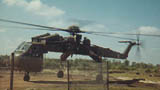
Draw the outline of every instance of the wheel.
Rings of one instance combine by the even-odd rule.
[[[57,74],[58,79],[59,78],[63,78],[64,74],[63,71],[59,71]]]
[[[98,82],[102,82],[103,80],[103,76],[101,75],[97,75],[96,78],[97,83]]]
[[[29,81],[30,80],[30,76],[29,75],[25,75],[24,77],[24,81]]]

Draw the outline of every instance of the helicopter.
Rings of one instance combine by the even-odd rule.
[[[128,43],[128,45],[124,52],[122,53],[115,51],[111,50],[110,48],[106,48],[96,45],[92,45],[90,39],[89,39],[86,37],[85,36],[82,41],[82,35],[84,33],[94,35],[109,36],[109,34],[118,34],[116,33],[109,32],[104,35],[104,32],[100,32],[86,31],[82,30],[77,26],[73,25],[73,26],[68,27],[68,29],[58,28],[40,25],[27,23],[23,22],[11,21],[13,20],[0,19],[1,22],[13,23],[23,25],[29,26],[38,27],[39,30],[60,31],[66,32],[70,34],[70,36],[66,37],[62,36],[58,34],[53,34],[47,33],[40,35],[32,37],[32,38],[31,42],[23,42],[18,46],[14,52],[15,57],[15,66],[18,70],[23,71],[25,72],[24,79],[24,81],[28,81],[30,80],[30,76],[29,73],[32,72],[38,72],[42,71],[43,67],[42,68],[43,62],[43,55],[49,52],[59,52],[63,54],[60,57],[61,62],[66,61],[68,57],[73,55],[74,54],[82,55],[86,55],[90,57],[96,62],[101,63],[102,61],[102,57],[113,58],[121,59],[125,59],[127,58],[130,51],[133,46],[137,45],[137,46],[141,45],[139,38],[139,35],[153,36],[157,36],[155,35],[137,34],[133,34],[123,33],[121,34],[128,35],[136,35],[137,37],[136,41],[132,41],[136,39],[126,38],[124,39],[129,39],[129,41],[118,41],[121,43]],[[59,71],[57,74],[58,77],[61,78],[63,77],[63,71]],[[118,38],[122,38],[120,37],[115,37]],[[115,36],[110,36],[113,37]]]

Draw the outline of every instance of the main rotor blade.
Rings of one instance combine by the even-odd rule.
[[[145,36],[149,36],[156,37],[160,37],[160,34],[146,34],[138,33],[140,34],[132,33],[124,33],[112,32],[105,32],[102,34],[108,34],[106,35],[110,34],[114,34],[127,35],[132,35],[137,36],[135,35]]]
[[[123,37],[116,36],[106,35],[101,34],[89,33],[85,33],[87,34],[96,35],[106,37],[116,38],[121,39],[134,40],[135,40],[137,39]]]
[[[29,29],[36,30],[41,30],[54,31],[60,31],[58,30],[54,30],[43,28],[37,28],[25,27],[12,26],[8,26],[0,25],[0,27],[9,28],[22,29],[27,29],[31,30]]]
[[[54,31],[63,31],[71,33],[75,32],[73,31],[68,30],[70,29],[57,28],[48,26],[33,24],[29,23],[21,22],[10,20],[4,19],[0,19],[1,22],[6,22],[19,24],[24,25],[30,26],[39,27],[39,30],[43,30]],[[156,34],[142,34],[128,33],[124,33],[110,32],[101,32],[87,31],[83,31],[81,30],[75,33],[80,33],[95,34],[104,34],[100,36],[108,36],[110,34],[114,34],[129,35],[134,35],[149,36],[156,37],[160,37],[160,35]],[[45,29],[40,29],[40,28],[44,28]]]
[[[63,31],[71,33],[74,32],[67,29],[58,28],[47,26],[34,24],[29,23],[21,22],[10,20],[4,19],[0,19],[1,22],[6,22],[18,24],[30,26],[39,27],[41,27],[37,29],[42,30],[56,31]],[[100,32],[86,31],[81,31],[81,30],[78,32],[75,33],[103,33],[105,32]],[[46,28],[44,29],[39,29],[41,28]]]
[[[102,32],[90,31],[80,30],[79,34],[80,33],[84,33],[91,34],[95,33],[102,34],[106,32]]]
[[[88,31],[84,31],[81,33],[86,33],[91,34],[96,33],[106,35],[114,34],[123,35],[129,35],[138,36],[136,35],[145,36],[149,36],[156,37],[160,37],[160,34],[149,34],[135,33],[122,33],[118,32],[120,33],[116,32],[100,32]]]
[[[24,25],[38,27],[45,28],[49,30],[50,28],[50,31],[59,30],[60,31],[62,31],[71,32],[66,29],[58,28],[46,26],[41,25],[33,24],[23,22],[11,21],[13,20],[0,19],[0,21],[5,22],[14,23]]]
[[[160,35],[154,34],[125,34],[128,35],[134,35],[147,36],[151,36],[156,37],[160,37]]]

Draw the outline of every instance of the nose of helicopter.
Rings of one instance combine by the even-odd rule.
[[[19,57],[23,54],[21,53],[14,52],[14,57]]]

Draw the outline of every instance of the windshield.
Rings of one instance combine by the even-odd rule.
[[[16,49],[15,51],[27,51],[31,45],[31,42],[22,42]]]

